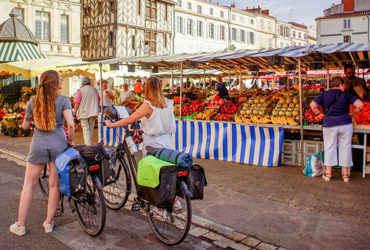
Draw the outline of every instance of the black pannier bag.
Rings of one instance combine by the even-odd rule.
[[[176,195],[177,165],[171,165],[169,166],[165,166],[161,167],[160,172],[160,184],[154,188],[138,185],[137,193],[139,197],[147,201],[153,205],[159,208],[168,209],[172,209]]]
[[[69,168],[70,176],[69,174],[70,189],[71,195],[77,195],[86,190],[87,178],[87,162],[80,158],[76,159],[74,159],[69,162]]]
[[[194,200],[203,199],[204,193],[204,186],[207,186],[207,182],[204,169],[199,165],[195,164],[193,165],[187,169],[188,173],[186,177],[186,183],[192,195],[191,200]],[[182,196],[181,192],[178,192],[177,196]]]
[[[91,146],[83,145],[78,145],[74,147],[77,151],[79,151],[81,155],[86,161],[89,166],[96,165],[100,165],[99,179],[104,187],[116,181],[116,171],[115,164],[114,149],[105,149],[102,142]]]
[[[101,162],[101,170],[99,174],[99,178],[102,183],[103,186],[106,186],[116,181],[116,176],[117,174],[115,166],[115,162],[114,149],[105,149],[107,155],[106,156]]]
[[[103,146],[103,142],[101,142],[90,146],[86,145],[80,145],[74,146],[74,150],[75,148],[81,155],[88,164],[89,165],[99,164],[100,160],[106,157],[108,157],[105,150]]]

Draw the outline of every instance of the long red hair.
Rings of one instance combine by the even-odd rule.
[[[40,83],[36,90],[36,95],[33,101],[33,115],[35,124],[38,129],[46,131],[50,131],[54,129],[56,125],[55,112],[55,100],[58,94],[59,86],[59,76],[57,72],[53,70],[50,70],[43,73],[40,78]]]

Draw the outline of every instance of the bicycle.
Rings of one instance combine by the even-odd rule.
[[[131,210],[134,211],[144,210],[147,216],[151,229],[159,240],[168,245],[175,245],[181,243],[186,237],[189,231],[191,224],[192,212],[191,201],[190,199],[192,195],[185,181],[187,174],[187,168],[178,167],[176,185],[176,198],[173,207],[167,210],[159,209],[148,201],[141,197],[135,198]],[[137,165],[134,156],[137,151],[134,150],[135,144],[130,143],[133,152],[131,152],[127,139],[131,139],[127,125],[124,129],[126,134],[123,140],[117,147],[115,151],[117,173],[116,178],[116,183],[104,187],[103,192],[105,203],[109,208],[118,209],[125,205],[132,190],[132,184],[131,180],[133,180],[136,190],[138,189],[137,176]],[[153,148],[148,148],[148,154],[155,149]]]
[[[99,164],[88,165],[87,178],[87,184],[86,189],[84,192],[68,197],[68,204],[71,209],[72,213],[76,212],[80,224],[86,233],[94,237],[100,235],[104,229],[105,225],[106,217],[106,210],[104,202],[104,198],[102,192],[103,188],[98,176],[98,172],[101,165]],[[38,181],[42,192],[44,196],[48,197],[48,167],[46,164],[43,170]],[[60,208],[59,213],[55,216],[60,216],[64,211],[64,199],[65,195],[61,194],[60,203]],[[98,161],[100,159],[95,159]]]

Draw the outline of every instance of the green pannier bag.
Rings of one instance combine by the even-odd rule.
[[[139,161],[138,165],[137,176],[138,186],[137,193],[139,197],[160,208],[168,209],[172,208],[176,194],[176,190],[177,170],[178,166],[168,162],[159,159],[155,157],[150,155],[143,158]]]

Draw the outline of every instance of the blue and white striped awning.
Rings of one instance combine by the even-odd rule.
[[[111,64],[115,63],[128,64],[137,64],[148,63],[162,70],[176,69],[180,69],[180,64],[189,61],[195,62],[198,64],[188,64],[191,66],[195,65],[199,68],[204,69],[216,69],[225,72],[233,71],[238,72],[248,71],[248,65],[258,64],[263,71],[285,71],[285,64],[297,64],[300,59],[303,67],[306,68],[313,62],[323,62],[326,69],[342,69],[344,64],[349,62],[366,61],[370,61],[370,43],[361,44],[357,43],[337,43],[335,44],[321,44],[306,46],[290,46],[282,48],[266,48],[254,50],[248,49],[241,49],[233,51],[226,50],[214,52],[186,53],[173,55],[163,55],[123,58],[116,58],[93,63]],[[284,64],[280,65],[269,65],[268,57],[284,57]]]
[[[1,42],[0,45],[0,62],[2,63],[6,62],[21,61],[26,61],[36,59],[45,59],[46,57],[40,51],[37,45],[33,43],[27,42],[13,41],[15,42]]]

